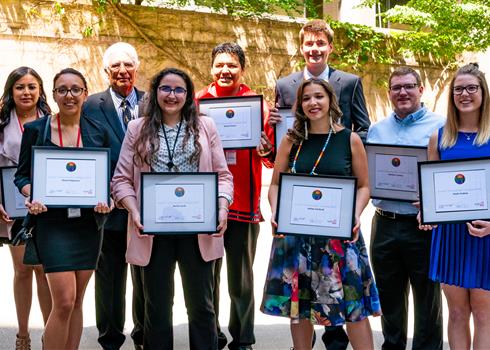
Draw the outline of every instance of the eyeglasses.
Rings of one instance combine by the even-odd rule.
[[[453,87],[453,94],[456,95],[460,95],[466,90],[468,94],[473,94],[477,92],[480,86],[478,85],[469,85],[465,86],[457,86]]]
[[[111,72],[116,72],[120,70],[121,70],[121,66],[122,66],[128,71],[135,69],[135,66],[133,62],[117,62],[115,63],[114,63],[109,66],[109,70],[113,71]]]
[[[70,92],[73,97],[77,97],[81,95],[83,95],[81,94],[87,90],[85,88],[77,87],[73,87],[69,89],[68,89],[64,87],[60,87],[62,88],[57,88],[53,89],[53,93],[54,93],[61,97],[66,97],[69,92]]]
[[[417,88],[418,86],[418,84],[417,83],[413,83],[411,84],[395,85],[390,87],[390,90],[395,93],[400,93],[403,87],[403,89],[407,92],[411,91]]]
[[[158,89],[159,91],[168,95],[170,95],[173,91],[176,96],[178,95],[181,96],[186,94],[187,90],[185,88],[179,87],[173,88],[169,86],[165,85],[162,85],[158,87]]]

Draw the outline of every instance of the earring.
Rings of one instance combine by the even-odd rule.
[[[308,125],[306,120],[304,123],[305,135],[305,139],[308,140]]]

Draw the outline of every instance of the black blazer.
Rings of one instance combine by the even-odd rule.
[[[14,182],[20,191],[24,186],[31,183],[31,166],[32,146],[52,145],[50,139],[51,131],[49,128],[47,134],[47,139],[43,140],[45,128],[49,118],[45,117],[24,125],[24,132],[22,138],[18,167],[15,176]],[[93,121],[82,115],[80,120],[81,138],[84,147],[102,147],[109,148],[109,135],[105,128],[99,123]]]
[[[107,129],[109,136],[109,140],[111,151],[111,162],[112,172],[115,169],[119,156],[122,143],[124,139],[125,133],[117,114],[109,89],[105,91],[91,95],[83,105],[83,114],[90,119],[102,124]],[[115,208],[110,214],[105,226],[105,229],[113,231],[126,231],[127,225],[127,211]],[[140,103],[145,93],[136,89],[138,102]],[[139,109],[141,114],[142,108],[141,103]]]
[[[370,125],[369,117],[366,106],[361,79],[358,76],[329,67],[329,82],[332,86],[337,96],[340,108],[343,114],[342,122],[345,127],[355,131],[365,143],[366,136]],[[304,71],[299,71],[278,80],[276,84],[275,99],[276,103],[281,107],[292,107],[296,101],[296,97],[297,91],[304,79]]]

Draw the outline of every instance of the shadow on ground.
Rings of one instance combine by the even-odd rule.
[[[292,345],[292,343],[289,331],[289,326],[284,324],[278,324],[274,325],[255,325],[257,342],[253,349],[260,350],[289,350]],[[83,333],[80,346],[80,350],[97,350],[102,349],[98,346],[97,339],[97,331],[95,327],[85,327]],[[187,324],[174,326],[174,350],[185,350],[189,349],[188,336],[188,328]],[[9,327],[0,327],[0,350],[9,350],[14,349],[16,329]],[[31,330],[32,350],[41,350],[41,345],[40,341],[42,329],[36,328]],[[375,349],[380,349],[382,342],[382,336],[381,332],[373,331],[375,342]],[[131,340],[127,338],[122,350],[127,350],[134,349]],[[316,331],[317,339],[320,339],[323,332],[321,328],[317,326]],[[324,349],[321,343],[316,343],[314,350]],[[408,339],[407,349],[411,349],[411,339]],[[449,349],[449,345],[445,342],[444,349]],[[224,330],[230,340],[226,327]]]

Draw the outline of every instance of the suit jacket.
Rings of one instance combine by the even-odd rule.
[[[108,130],[111,150],[111,168],[113,173],[119,157],[121,146],[125,136],[125,132],[118,117],[109,89],[105,91],[91,95],[83,105],[83,113],[89,118],[97,121],[103,125]],[[127,211],[119,209],[114,209],[109,215],[104,229],[115,231],[123,231],[126,229]],[[138,101],[141,101],[145,93],[135,88]],[[142,109],[140,105],[140,111]]]
[[[32,146],[41,145],[51,145],[49,136],[50,132],[49,130],[47,140],[43,140],[39,141],[43,136],[48,118],[42,118],[24,125],[24,131],[21,144],[18,167],[15,177],[14,182],[20,191],[26,184],[31,184],[31,154]],[[84,147],[102,147],[109,148],[109,136],[107,131],[101,124],[89,119],[82,115],[80,121],[81,139]]]
[[[140,134],[144,119],[140,118],[130,122],[128,128],[121,151],[120,156],[111,185],[111,192],[117,206],[121,206],[121,200],[128,196],[134,196],[140,206],[140,173],[150,171],[149,165],[137,166],[133,160],[135,139]],[[199,142],[202,148],[199,161],[199,172],[218,172],[218,191],[233,196],[233,177],[228,169],[220,140],[213,120],[202,115],[199,119]],[[153,236],[138,236],[138,231],[131,220],[128,220],[128,244],[126,258],[129,263],[141,266],[148,265],[152,250]],[[204,261],[210,261],[222,257],[224,253],[224,244],[223,237],[214,237],[207,234],[198,234],[198,241],[201,255]]]
[[[19,122],[15,113],[12,113],[10,121],[0,133],[0,167],[13,166],[17,166],[20,149],[22,134],[21,130],[19,126]],[[10,231],[12,224],[6,224],[0,223],[0,237],[10,237]],[[0,191],[1,194],[1,188]]]
[[[358,76],[329,67],[329,82],[332,86],[336,94],[340,108],[343,114],[342,121],[343,125],[347,128],[356,131],[364,142],[370,125],[369,116],[366,107],[361,80]],[[276,103],[282,107],[291,107],[295,104],[297,91],[304,79],[304,71],[299,71],[278,80],[276,84]]]

